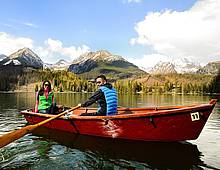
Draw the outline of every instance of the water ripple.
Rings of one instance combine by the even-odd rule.
[[[164,144],[141,142],[132,142],[116,140],[108,140],[85,136],[54,132],[49,132],[44,135],[35,133],[26,135],[19,139],[0,149],[0,169],[4,170],[9,169],[24,170],[28,169],[35,170],[58,170],[75,169],[79,170],[96,169],[125,169],[178,169],[219,169],[220,151],[220,105],[218,102],[213,113],[210,117],[200,136],[197,140],[184,143]],[[32,107],[34,103],[34,94],[0,94],[0,135],[7,133],[15,129],[19,129],[25,126],[26,122],[23,116],[19,115],[19,111]],[[123,106],[138,106],[142,107],[148,105],[177,105],[197,103],[207,103],[210,97],[200,96],[167,96],[137,95],[127,97],[123,95],[119,104]],[[77,94],[67,94],[61,97],[57,94],[59,102],[71,106],[82,100],[82,93],[77,98]],[[72,100],[73,98],[77,100]]]

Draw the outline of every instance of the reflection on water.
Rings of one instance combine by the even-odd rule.
[[[65,132],[53,131],[43,128],[39,128],[32,134],[27,135],[12,143],[5,147],[0,149],[0,169],[54,169],[220,169],[220,132],[220,106],[218,102],[213,113],[200,136],[197,140],[185,142],[168,143],[148,142],[121,140],[109,139],[70,134]],[[26,121],[22,116],[18,114],[20,110],[33,107],[34,105],[35,93],[0,93],[0,135],[8,132],[14,129],[20,128],[25,125]],[[168,105],[183,105],[199,103],[207,103],[213,97],[205,96],[157,95],[119,95],[119,105],[125,107],[138,107]],[[88,98],[92,94],[63,93],[55,94],[57,103],[68,106],[74,106]]]
[[[193,166],[202,165],[202,161],[200,159],[200,153],[197,148],[197,146],[186,142],[165,143],[159,142],[150,142],[134,141],[114,139],[110,139],[80,135],[74,135],[70,133],[65,133],[58,131],[52,131],[48,129],[44,128],[39,128],[32,134],[43,136],[47,140],[52,140],[57,142],[62,145],[66,146],[69,148],[77,149],[82,152],[86,152],[92,155],[97,155],[99,158],[114,164],[117,166],[127,168],[134,168],[132,162],[139,162],[143,167],[164,169],[162,168],[170,168],[179,169],[177,168],[189,169],[193,167]]]
[[[132,95],[124,94],[120,94],[118,95],[119,99],[118,101],[119,106],[126,107],[142,107],[151,106],[168,105],[185,105],[195,103],[193,104],[200,103],[206,103],[210,100],[210,96],[195,96],[185,95],[187,96],[179,95],[146,95],[140,94]],[[58,103],[63,105],[70,106],[74,106],[84,101],[90,97],[91,93],[82,94],[84,93],[56,93],[55,96]]]

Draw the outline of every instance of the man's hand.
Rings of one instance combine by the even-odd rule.
[[[81,103],[80,103],[77,105],[81,107]]]

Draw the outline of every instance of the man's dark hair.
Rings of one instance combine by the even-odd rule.
[[[98,78],[102,78],[101,79],[106,81],[107,82],[106,76],[104,75],[100,75],[98,76],[97,76],[95,80],[97,80]]]

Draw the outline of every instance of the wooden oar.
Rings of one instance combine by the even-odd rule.
[[[44,124],[49,122],[50,121],[59,117],[68,113],[69,112],[74,110],[80,108],[80,106],[75,106],[77,107],[72,108],[61,113],[57,115],[43,121],[33,125],[29,125],[18,130],[16,130],[2,136],[0,136],[0,148],[1,148],[14,141],[31,132],[38,127]]]

